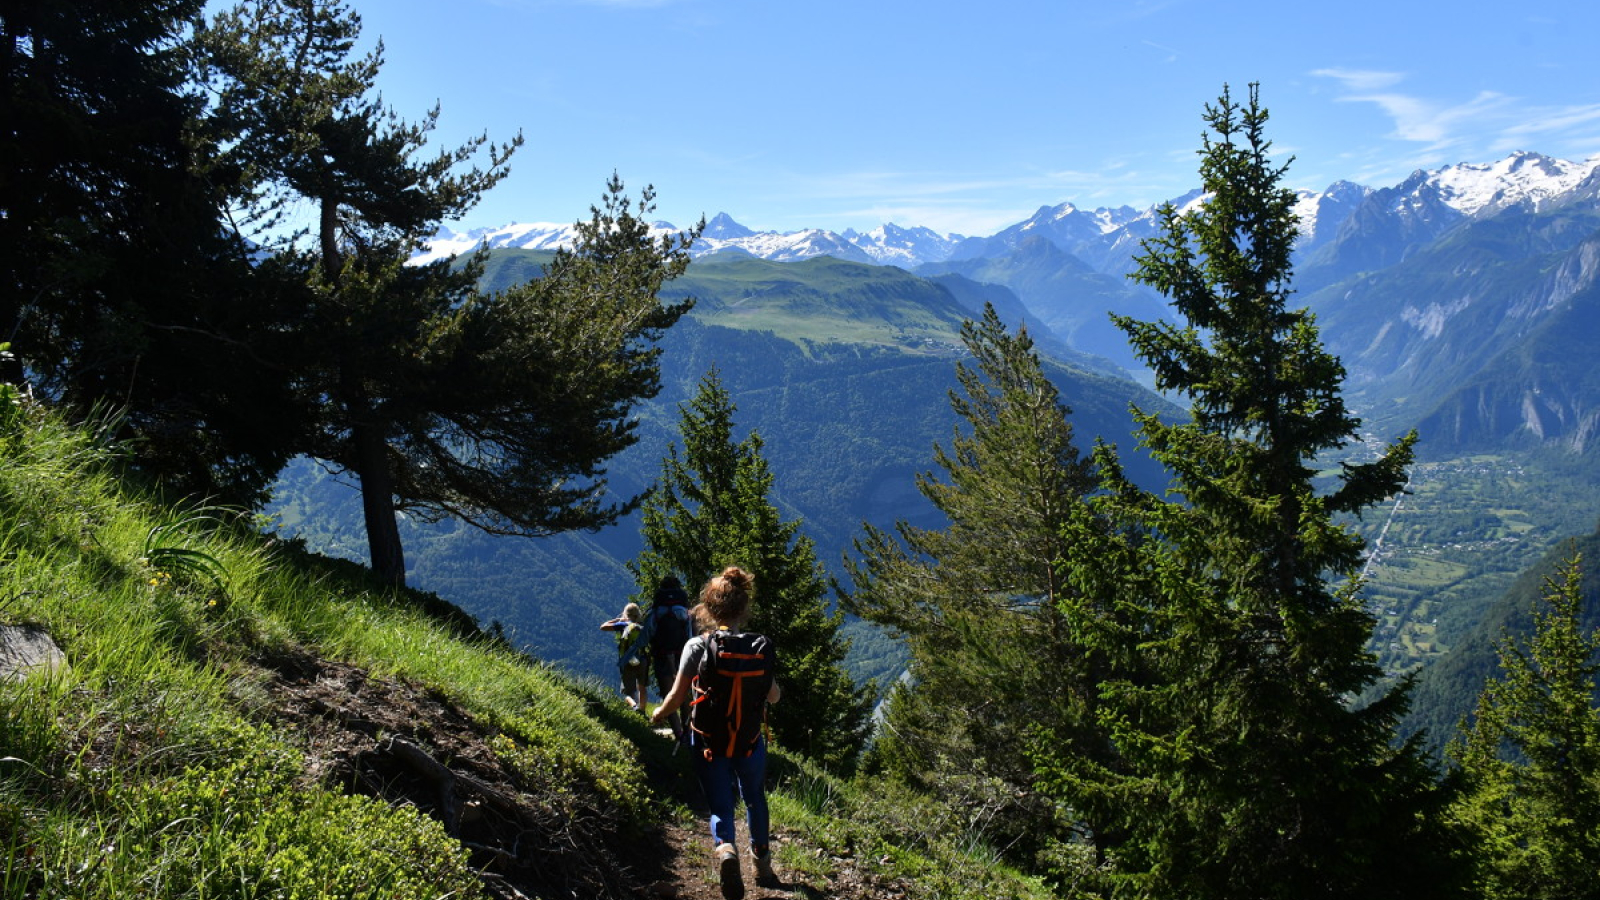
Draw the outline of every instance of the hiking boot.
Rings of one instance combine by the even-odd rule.
[[[756,876],[756,882],[760,887],[773,888],[781,884],[772,866],[772,855],[769,848],[762,848],[753,852],[753,859]]]
[[[739,858],[736,849],[730,844],[723,843],[717,846],[716,853],[718,860],[718,872],[721,891],[724,900],[741,900],[744,896],[745,891]]]

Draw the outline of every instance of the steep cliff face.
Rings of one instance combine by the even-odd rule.
[[[1423,427],[1424,451],[1492,448],[1504,444],[1554,444],[1582,452],[1593,445],[1594,411],[1600,407],[1600,383],[1588,371],[1600,345],[1590,338],[1600,317],[1600,218],[1593,199],[1575,192],[1570,202],[1539,210],[1530,204],[1507,206],[1479,218],[1463,219],[1437,239],[1381,270],[1349,276],[1307,297],[1328,342],[1347,367],[1351,395],[1386,428]],[[1405,220],[1411,208],[1401,203],[1392,216]],[[1378,194],[1365,205],[1371,213]]]
[[[1525,289],[1487,300],[1487,312],[1500,314],[1494,328],[1481,335],[1487,350],[1474,372],[1457,365],[1458,379],[1454,384],[1424,375],[1430,365],[1449,371],[1436,348],[1419,344],[1411,364],[1419,373],[1416,384],[1435,387],[1433,403],[1425,402],[1426,394],[1405,406],[1418,414],[1425,440],[1441,449],[1482,449],[1505,445],[1544,444],[1584,454],[1596,445],[1595,438],[1600,425],[1600,378],[1593,363],[1600,351],[1600,233],[1595,233],[1570,251],[1554,259],[1542,276],[1528,282]]]

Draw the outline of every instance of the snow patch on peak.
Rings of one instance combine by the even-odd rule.
[[[1095,210],[1092,215],[1099,226],[1102,234],[1110,234],[1119,230],[1142,217],[1144,213],[1128,206],[1123,206],[1115,209],[1107,208],[1100,208]]]
[[[421,265],[473,252],[484,246],[492,249],[556,250],[576,246],[577,232],[574,224],[540,223],[514,223],[496,228],[483,228],[460,232],[441,227],[434,237],[424,240],[422,250],[408,259],[408,264]],[[653,236],[678,234],[680,230],[668,222],[653,222],[648,232]]]
[[[1303,249],[1308,248],[1336,232],[1338,227],[1363,200],[1374,192],[1371,188],[1345,181],[1338,181],[1325,190],[1317,192],[1304,190],[1298,191],[1294,211],[1298,218],[1299,246]]]
[[[1428,178],[1437,188],[1441,202],[1468,216],[1518,205],[1527,205],[1536,211],[1545,207],[1553,200],[1573,189],[1600,166],[1600,156],[1580,163],[1557,159],[1526,151],[1518,151],[1499,161],[1485,164],[1463,163],[1442,168],[1429,174]]]

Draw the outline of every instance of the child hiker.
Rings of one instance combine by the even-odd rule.
[[[600,625],[601,630],[615,631],[618,648],[618,667],[621,678],[621,691],[628,705],[642,713],[646,713],[648,668],[641,608],[635,603],[629,602],[622,614]]]
[[[656,726],[689,701],[689,738],[694,768],[710,809],[710,824],[723,898],[735,900],[744,897],[744,884],[735,836],[735,800],[744,799],[748,837],[758,884],[776,886],[770,851],[768,807],[763,786],[767,754],[763,725],[766,705],[777,701],[781,692],[773,677],[775,651],[766,637],[742,632],[754,590],[753,576],[732,565],[706,583],[693,614],[705,632],[688,641],[683,650],[679,669],[671,691],[650,720]]]

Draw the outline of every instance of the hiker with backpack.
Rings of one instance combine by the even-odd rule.
[[[778,883],[771,862],[768,809],[764,784],[767,750],[764,728],[766,706],[779,700],[780,690],[772,675],[777,656],[768,638],[741,630],[749,615],[754,586],[753,576],[732,565],[706,583],[693,614],[704,632],[686,643],[672,688],[650,721],[657,725],[688,702],[689,745],[693,751],[693,765],[710,809],[710,824],[723,898],[738,900],[745,892],[735,834],[735,805],[742,798],[746,808],[746,824],[758,885],[774,886]]]
[[[646,640],[642,623],[642,612],[638,604],[629,602],[622,614],[600,625],[601,630],[617,631],[618,663],[622,694],[630,707],[647,714],[648,668],[646,662]]]
[[[688,597],[677,576],[667,575],[661,579],[645,617],[644,628],[657,688],[663,700],[669,695],[676,677],[683,647],[692,634],[688,605]],[[666,719],[675,738],[683,740],[684,734],[678,711],[673,711]]]

